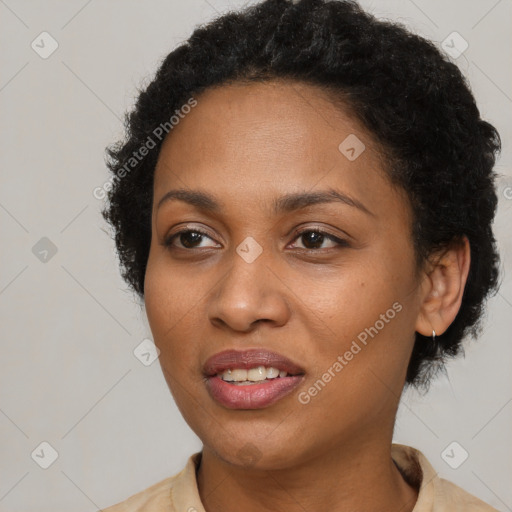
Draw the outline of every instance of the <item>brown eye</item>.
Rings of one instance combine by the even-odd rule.
[[[201,233],[190,231],[186,232],[182,232],[179,236],[179,240],[180,242],[183,246],[188,248],[195,247],[195,244],[200,243],[203,237]]]
[[[320,248],[323,242],[326,237],[321,233],[314,231],[308,231],[301,234],[301,240],[307,249],[316,249]]]
[[[298,233],[294,241],[299,239],[302,241],[303,247],[297,247],[309,250],[328,249],[343,246],[348,246],[347,242],[328,233],[319,229],[307,229]],[[332,245],[325,247],[321,247],[326,241],[330,241]]]
[[[198,229],[186,229],[178,232],[167,238],[164,243],[165,247],[171,248],[178,247],[176,248],[191,249],[198,248],[203,240],[204,239],[208,239],[212,240],[206,233]],[[179,240],[179,245],[174,244],[175,240]]]

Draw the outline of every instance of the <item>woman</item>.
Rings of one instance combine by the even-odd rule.
[[[143,300],[166,381],[184,418],[204,444],[201,452],[192,455],[183,471],[106,510],[110,511],[218,511],[245,510],[485,511],[496,510],[450,482],[441,479],[419,450],[391,442],[399,399],[405,386],[426,386],[447,357],[457,355],[464,335],[476,333],[486,297],[498,287],[498,256],[491,226],[497,203],[492,169],[501,143],[496,129],[481,119],[473,97],[458,68],[433,45],[397,24],[376,20],[353,2],[267,0],[242,12],[228,14],[196,30],[187,42],[169,54],[129,116],[127,139],[109,149],[112,187],[104,217],[113,227],[124,278]]]

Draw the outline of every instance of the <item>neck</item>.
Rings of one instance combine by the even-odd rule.
[[[207,512],[233,512],[241,510],[248,512],[269,512],[277,510],[286,510],[292,512],[303,512],[307,510],[328,510],[333,512],[351,510],[363,510],[367,512],[389,512],[393,511],[412,512],[417,499],[417,491],[405,482],[391,457],[391,442],[378,444],[367,442],[363,444],[353,441],[337,448],[329,447],[326,451],[291,467],[283,469],[266,469],[257,465],[251,468],[236,466],[218,457],[216,453],[206,447],[203,450],[197,477],[200,496]]]

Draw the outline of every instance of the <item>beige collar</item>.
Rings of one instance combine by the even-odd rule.
[[[399,444],[392,444],[391,455],[397,466],[406,480],[414,487],[419,488],[418,498],[412,512],[463,512],[469,509],[480,512],[499,512],[496,510],[452,483],[440,478],[437,473],[421,451],[414,448]],[[183,512],[205,512],[199,494],[196,477],[196,469],[200,461],[201,451],[190,456],[184,469],[176,475],[160,483],[164,485],[158,490],[170,489],[170,496],[165,492],[165,507],[157,510],[168,510],[166,504],[171,500],[174,507],[168,509]],[[143,508],[149,512],[152,508]]]

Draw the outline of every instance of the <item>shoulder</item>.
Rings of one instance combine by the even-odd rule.
[[[172,476],[166,478],[118,503],[106,508],[102,509],[102,512],[174,512],[183,508],[184,503],[197,504],[197,510],[200,510],[199,506],[200,500],[198,492],[195,472],[201,453],[201,451],[190,456],[184,468],[178,473]]]
[[[392,444],[392,457],[402,474],[405,480],[418,489],[419,493],[417,503],[412,512],[499,512],[499,511],[453,483],[440,477],[422,452],[412,447],[398,444]]]
[[[125,500],[102,510],[101,512],[135,512],[172,511],[171,496],[171,487],[177,476],[178,475],[174,475],[163,480],[131,496]]]
[[[441,478],[438,478],[437,487],[436,491],[438,496],[437,500],[441,502],[444,507],[445,508],[439,509],[453,512],[499,512],[498,510],[451,482]]]

